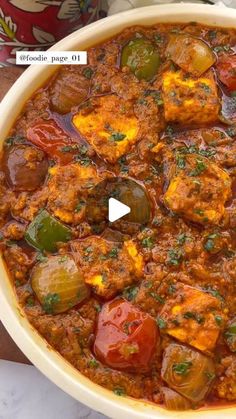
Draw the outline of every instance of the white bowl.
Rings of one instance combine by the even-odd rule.
[[[151,419],[178,418],[188,419],[192,418],[201,419],[231,419],[236,416],[236,407],[205,409],[196,411],[178,412],[167,411],[163,408],[153,404],[118,396],[107,390],[95,384],[81,374],[48,345],[45,341],[30,324],[18,304],[6,270],[3,262],[0,258],[0,317],[4,325],[16,343],[37,368],[62,389],[76,399],[96,410],[112,418],[132,419],[145,418]],[[236,21],[236,10],[223,7],[184,3],[147,7],[135,9],[106,18],[81,29],[67,37],[53,46],[52,50],[66,50],[85,49],[90,46],[116,34],[126,27],[137,24],[150,25],[160,22],[183,22],[196,21],[204,24],[215,25],[223,27],[235,27]],[[24,104],[34,91],[42,85],[55,70],[55,66],[41,66],[33,65],[27,69],[12,87],[0,104],[0,132],[1,146],[15,119],[19,114]]]

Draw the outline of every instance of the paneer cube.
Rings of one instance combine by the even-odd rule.
[[[86,167],[79,164],[70,164],[66,166],[54,166],[49,171],[51,177],[48,183],[49,194],[48,205],[49,210],[58,218],[65,223],[77,225],[85,217],[85,202],[88,191],[86,184],[90,187],[94,184],[94,186],[102,180],[97,173],[95,166],[90,166]]]
[[[165,304],[160,314],[160,318],[165,322],[166,326],[163,330],[164,332],[180,341],[190,345],[204,352],[211,352],[214,348],[219,335],[220,330],[223,328],[225,320],[225,316],[222,311],[221,302],[219,299],[199,289],[184,285],[182,285],[176,293]]]
[[[95,150],[100,156],[110,162],[114,162],[129,150],[130,146],[138,140],[138,134],[139,128],[137,119],[134,115],[132,105],[115,95],[107,95],[90,99],[88,106],[80,109],[79,113],[74,116],[73,123],[80,133]]]
[[[167,207],[176,213],[192,221],[202,224],[218,224],[225,212],[224,205],[231,195],[231,181],[228,173],[206,158],[195,154],[182,155],[181,157],[183,163],[181,168],[177,167],[176,172],[171,180],[168,188],[164,196],[164,201]]]
[[[84,278],[86,283],[91,286],[96,294],[106,299],[110,298],[129,285],[130,285],[142,275],[143,267],[144,264],[142,255],[140,255],[134,242],[130,240],[123,243],[108,241],[100,237],[90,237],[86,239],[72,242],[71,245],[72,251],[75,259],[84,273]]]
[[[164,111],[166,121],[171,122],[175,122],[186,125],[195,124],[204,124],[214,122],[218,120],[218,115],[220,108],[220,102],[218,96],[217,88],[212,70],[210,71],[200,78],[192,78],[182,71],[177,71],[175,72],[169,71],[164,73],[163,78],[163,89]]]

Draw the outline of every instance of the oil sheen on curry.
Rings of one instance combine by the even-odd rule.
[[[1,248],[19,301],[31,323],[53,348],[89,379],[121,396],[147,400],[172,410],[182,410],[236,403],[236,30],[208,27],[192,22],[188,24],[161,24],[150,27],[131,27],[105,42],[88,50],[88,65],[63,66],[26,104],[4,143],[1,156],[0,193]],[[101,201],[106,204],[105,190],[116,180],[127,180],[126,187],[119,188],[132,210],[129,215],[113,223],[106,221]]]

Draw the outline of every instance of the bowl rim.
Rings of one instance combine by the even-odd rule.
[[[29,322],[17,302],[4,262],[1,257],[0,262],[0,319],[13,339],[19,347],[37,368],[60,388],[82,403],[112,418],[116,418],[133,419],[143,418],[155,419],[176,418],[219,419],[223,417],[230,419],[236,414],[236,406],[217,407],[210,409],[201,409],[196,411],[178,412],[169,411],[157,405],[147,402],[126,397],[118,397],[110,391],[94,383],[79,372],[60,355],[48,345],[44,338],[42,338]],[[197,21],[223,27],[234,27],[236,22],[236,10],[224,7],[190,3],[180,3],[149,6],[133,9],[110,16],[89,25],[73,33],[54,45],[50,50],[70,50],[79,46],[93,45],[118,33],[124,28],[137,24],[149,25],[160,22],[192,22],[197,16]],[[20,113],[25,102],[32,94],[36,90],[53,74],[57,67],[49,66],[31,65],[19,78],[10,89],[0,104],[0,110],[1,118],[0,122],[1,146],[15,119]],[[96,33],[96,38],[94,43],[94,33]]]

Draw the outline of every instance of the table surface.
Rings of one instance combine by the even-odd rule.
[[[1,322],[0,323],[0,359],[9,360],[24,363],[30,363],[28,359],[24,355],[16,345],[6,331]],[[4,96],[12,85],[21,74],[25,70],[21,67],[7,67],[3,68],[0,68],[0,87],[1,85],[0,93],[0,102]]]

